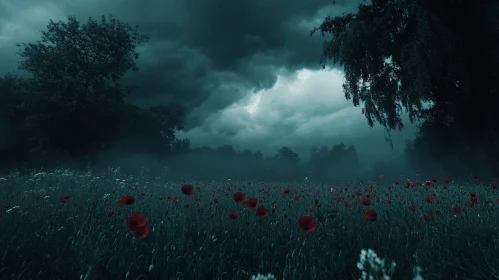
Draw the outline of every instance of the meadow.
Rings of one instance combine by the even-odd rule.
[[[102,174],[72,170],[34,171],[28,174],[12,173],[0,178],[0,252],[0,279],[79,279],[83,280],[104,279],[379,279],[499,279],[499,190],[496,182],[482,181],[478,176],[466,176],[462,178],[375,178],[362,182],[272,182],[254,181],[171,179],[167,174],[160,176],[122,174],[117,168]]]

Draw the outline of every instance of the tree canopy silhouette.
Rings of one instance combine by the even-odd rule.
[[[18,44],[21,60],[18,67],[32,74],[31,83],[34,85],[30,101],[35,109],[31,123],[34,133],[32,138],[36,139],[35,150],[43,151],[54,150],[66,153],[71,156],[87,156],[109,146],[121,136],[123,101],[128,90],[120,86],[119,81],[129,70],[138,71],[135,61],[140,55],[134,50],[138,44],[146,42],[147,36],[138,34],[137,28],[133,28],[110,15],[107,19],[104,15],[99,22],[90,17],[87,23],[82,24],[73,16],[67,17],[67,22],[50,20],[46,30],[42,31],[42,38],[34,43]]]
[[[299,154],[293,151],[291,147],[286,146],[282,146],[277,152],[275,156],[275,159],[290,163],[298,163],[300,160]]]
[[[0,127],[12,141],[1,140],[0,157],[44,165],[56,160],[66,160],[90,159],[101,151],[111,148],[121,141],[158,154],[165,154],[170,151],[175,140],[175,129],[182,129],[182,125],[185,109],[178,104],[159,105],[151,108],[140,108],[134,105],[125,103],[124,98],[132,89],[120,86],[120,80],[128,71],[139,71],[136,62],[140,55],[136,50],[138,45],[147,42],[149,36],[140,34],[137,27],[133,27],[109,15],[95,21],[90,17],[86,23],[81,23],[73,16],[69,16],[66,21],[49,21],[46,30],[42,31],[41,39],[33,43],[22,43],[17,45],[22,59],[19,64],[19,68],[30,73],[32,77],[22,78],[9,74],[0,78]],[[0,160],[4,165],[6,160]]]
[[[310,152],[310,160],[311,170],[315,177],[328,178],[333,179],[331,178],[337,179],[347,175],[353,176],[359,173],[360,164],[355,147],[351,145],[347,147],[344,143],[334,144],[329,150],[325,145],[319,148],[313,146]]]
[[[320,62],[323,67],[330,61],[343,67],[345,73],[344,92],[347,99],[352,101],[355,106],[363,105],[362,111],[371,127],[377,122],[388,130],[402,130],[404,125],[400,116],[406,111],[411,122],[420,122],[419,140],[432,150],[438,150],[444,145],[451,146],[444,151],[450,153],[465,148],[478,152],[482,151],[487,158],[493,173],[499,176],[499,170],[495,161],[499,156],[498,142],[499,136],[499,116],[495,113],[499,98],[497,80],[499,61],[499,33],[498,21],[499,1],[464,1],[456,2],[444,0],[373,0],[371,4],[360,4],[357,12],[334,17],[327,17],[320,26],[311,30],[311,36],[317,32],[328,38],[324,43]],[[432,143],[436,137],[445,137],[445,141]]]
[[[134,28],[110,15],[108,17],[102,16],[100,21],[94,20],[91,16],[86,24],[82,24],[73,16],[69,16],[66,22],[61,21],[55,22],[50,20],[46,30],[42,31],[42,38],[34,43],[27,43],[17,44],[22,59],[19,64],[19,68],[30,72],[35,80],[46,87],[51,87],[53,98],[57,98],[66,100],[68,106],[75,107],[75,102],[89,101],[95,104],[102,102],[107,103],[111,101],[122,102],[124,91],[109,91],[103,94],[102,90],[109,87],[109,83],[115,86],[119,86],[119,81],[129,70],[138,71],[135,61],[140,56],[135,50],[137,45],[148,41],[148,36],[139,34],[136,27]],[[71,93],[80,94],[78,90],[85,91],[85,100],[81,100],[82,96],[70,96]]]

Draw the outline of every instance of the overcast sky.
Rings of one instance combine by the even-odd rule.
[[[130,101],[142,107],[176,101],[188,106],[187,129],[177,134],[182,138],[190,138],[193,147],[205,145],[214,146],[230,144],[239,149],[261,150],[265,154],[274,153],[280,146],[287,145],[299,152],[303,158],[307,158],[311,147],[324,145],[331,146],[340,142],[355,145],[364,163],[381,158],[390,158],[404,150],[404,140],[414,135],[414,128],[407,123],[404,133],[393,133],[395,150],[391,151],[381,127],[369,128],[360,108],[345,100],[342,88],[343,72],[339,69],[320,70],[319,62],[322,39],[319,35],[310,38],[309,31],[328,15],[333,16],[355,10],[358,2],[354,0],[338,1],[334,8],[331,0],[289,0],[285,1],[251,0],[234,1],[230,0],[149,0],[145,1],[129,0],[0,0],[0,73],[17,70],[17,60],[15,43],[36,41],[50,19],[65,20],[68,15],[75,15],[78,20],[85,22],[89,16],[96,17],[110,13],[133,25],[138,25],[140,31],[151,35],[151,41],[140,47],[139,72],[128,76],[126,82],[138,87]]]

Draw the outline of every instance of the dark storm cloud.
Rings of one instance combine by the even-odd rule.
[[[39,31],[44,29],[49,19],[64,21],[69,14],[84,22],[90,16],[97,18],[104,14],[113,14],[123,21],[139,26],[140,32],[150,34],[151,40],[140,47],[139,72],[127,75],[124,83],[137,87],[129,101],[145,107],[173,102],[184,104],[188,110],[186,129],[177,135],[191,139],[194,146],[232,144],[238,149],[262,150],[269,155],[282,145],[294,146],[305,158],[312,145],[334,145],[341,141],[358,146],[359,153],[369,156],[381,156],[390,152],[381,128],[369,129],[361,112],[345,99],[341,88],[342,74],[337,71],[296,71],[303,69],[318,70],[323,38],[319,36],[309,37],[311,28],[319,25],[325,16],[332,16],[357,10],[358,1],[338,1],[335,7],[330,0],[303,0],[280,1],[256,0],[249,1],[215,0],[150,0],[146,1],[126,0],[105,1],[99,0],[36,1],[32,0],[5,0],[0,2],[0,54],[2,58],[1,72],[17,69],[16,42],[31,42],[40,38]],[[406,136],[412,136],[412,129],[402,134],[395,134],[396,148],[400,149]]]
[[[405,139],[412,136],[415,131],[413,126],[408,125],[404,132],[396,132],[392,134],[394,142],[394,152],[385,140],[385,131],[379,126],[370,129],[359,107],[353,107],[349,101],[345,100],[342,90],[342,84],[343,74],[339,71],[319,71],[301,70],[298,74],[279,76],[278,80],[272,89],[264,90],[244,98],[225,109],[213,114],[206,120],[204,125],[187,131],[178,132],[178,136],[191,139],[194,146],[206,145],[211,146],[219,146],[225,144],[232,144],[237,149],[245,149],[260,150],[266,155],[272,155],[283,145],[291,146],[295,151],[299,152],[303,159],[307,159],[312,146],[324,146],[330,147],[341,142],[354,145],[362,158],[362,163],[372,163],[380,159],[387,160],[401,154],[404,148]],[[403,122],[408,123],[407,117]],[[281,97],[286,94],[286,98]]]
[[[305,67],[317,68],[322,39],[318,36],[310,39],[309,31],[324,15],[344,12],[346,8],[339,2],[335,8],[330,0],[292,1],[232,1],[228,0],[144,1],[125,0],[117,1],[3,1],[3,28],[10,22],[19,28],[28,29],[30,33],[23,36],[16,36],[10,47],[6,46],[5,51],[16,52],[12,45],[19,41],[36,39],[49,19],[60,20],[71,14],[76,16],[80,21],[85,21],[88,16],[98,17],[103,14],[111,13],[133,25],[138,25],[141,31],[151,35],[151,41],[140,50],[142,57],[139,61],[141,71],[128,76],[127,84],[137,86],[135,94],[130,97],[132,101],[145,106],[176,101],[185,104],[191,113],[189,127],[199,125],[209,115],[228,106],[246,95],[250,91],[272,87],[276,80],[278,68],[285,68],[290,72]],[[8,61],[7,65],[12,65],[15,61]]]
[[[322,0],[308,1],[288,1],[284,4],[276,1],[211,1],[189,0],[170,8],[165,3],[160,6],[167,10],[174,10],[179,13],[171,18],[171,12],[163,17],[151,15],[149,20],[140,25],[153,37],[147,55],[157,62],[154,67],[131,76],[133,83],[140,81],[142,76],[147,80],[147,88],[140,86],[137,93],[131,98],[137,103],[146,105],[152,103],[172,101],[181,102],[190,108],[187,129],[203,124],[210,115],[244,97],[250,92],[272,87],[276,81],[278,69],[284,68],[290,72],[305,67],[318,68],[318,60],[321,49],[321,37],[309,38],[309,32],[317,18],[323,18],[325,11],[334,12],[331,2]],[[134,7],[136,14],[147,14],[153,4]],[[145,60],[140,62],[141,68],[145,69],[151,66]],[[127,17],[135,18],[133,14],[127,13]],[[175,42],[165,47],[164,43]],[[345,11],[341,6],[337,10]]]

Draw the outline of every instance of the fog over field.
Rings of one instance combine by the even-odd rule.
[[[49,20],[65,20],[68,15],[74,15],[78,21],[84,21],[90,16],[98,19],[102,15],[112,14],[133,26],[138,25],[139,32],[150,35],[150,40],[136,48],[141,57],[136,62],[141,71],[128,73],[122,80],[123,84],[133,86],[134,90],[125,100],[142,108],[175,102],[185,107],[184,129],[176,132],[176,138],[189,138],[191,148],[231,145],[237,150],[261,151],[264,157],[272,157],[281,146],[291,147],[303,161],[309,160],[311,147],[331,146],[342,143],[355,146],[361,165],[368,167],[380,161],[389,161],[403,155],[406,139],[415,137],[416,128],[403,116],[406,126],[402,132],[392,132],[393,150],[385,139],[386,133],[381,125],[370,128],[361,112],[361,106],[357,107],[345,99],[342,87],[344,74],[341,67],[328,66],[324,71],[319,64],[322,38],[318,36],[310,37],[308,32],[327,15],[338,15],[356,10],[356,1],[337,2],[334,8],[330,1],[288,1],[285,8],[279,3],[217,1],[208,3],[204,1],[149,1],[140,4],[135,1],[92,1],[2,1],[0,39],[1,72],[13,72],[22,75],[30,75],[25,71],[17,69],[19,58],[15,43],[36,41]],[[119,141],[117,145],[99,154],[98,161],[104,164],[151,165],[158,161],[151,151],[130,152],[129,137]]]
[[[0,240],[0,279],[81,280],[165,280],[320,280],[324,279],[397,280],[499,279],[498,227],[499,211],[499,86],[499,2],[435,0],[308,1],[230,0],[107,0],[0,0]]]

